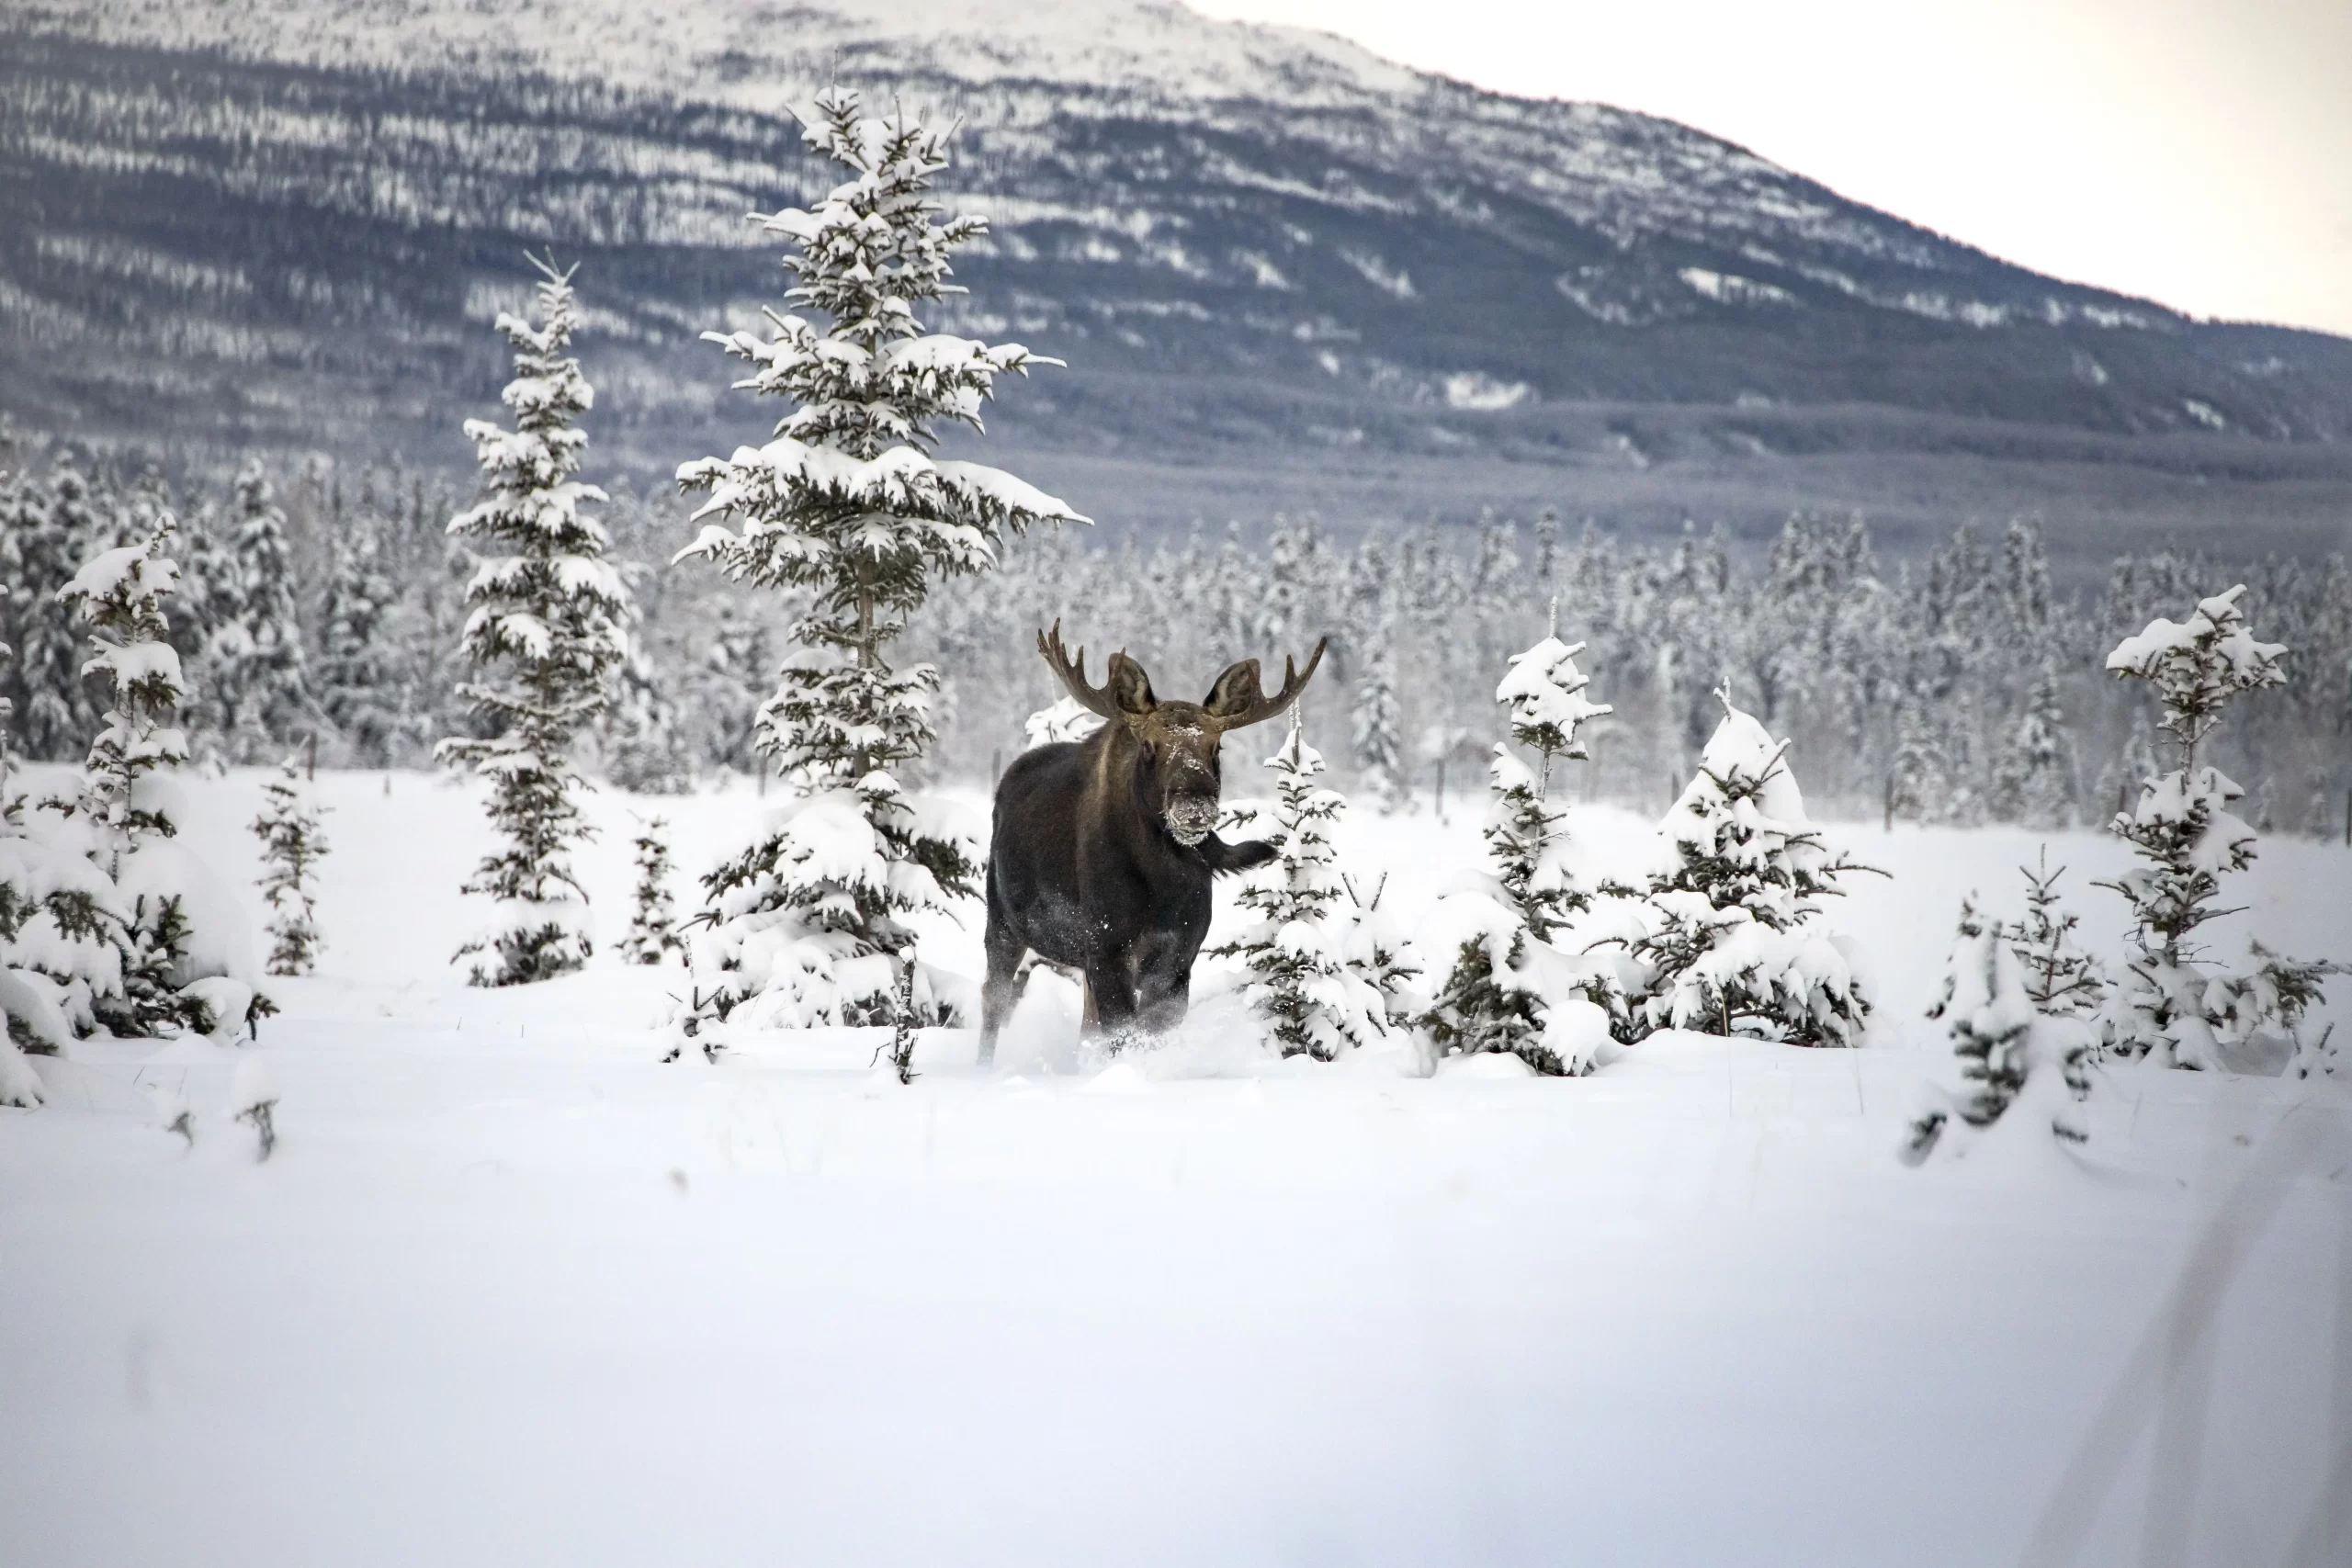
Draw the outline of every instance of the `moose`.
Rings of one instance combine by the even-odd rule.
[[[1039,745],[1013,761],[997,786],[986,882],[987,915],[979,1061],[986,1066],[1026,976],[1027,954],[1083,976],[1086,1032],[1117,1041],[1170,1029],[1185,1016],[1192,967],[1210,924],[1212,878],[1266,863],[1277,852],[1264,841],[1227,842],[1216,836],[1222,736],[1276,716],[1295,702],[1318,666],[1329,638],[1318,641],[1303,671],[1286,656],[1283,686],[1271,699],[1262,694],[1257,660],[1235,662],[1218,676],[1203,703],[1159,700],[1145,670],[1123,650],[1111,656],[1103,686],[1088,683],[1082,648],[1074,657],[1063,647],[1059,620],[1038,637],[1039,652],[1073,699],[1107,722],[1087,740]]]

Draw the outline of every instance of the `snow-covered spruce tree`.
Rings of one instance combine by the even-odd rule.
[[[767,446],[684,465],[681,485],[710,496],[695,516],[714,520],[688,550],[736,581],[806,599],[792,633],[800,647],[759,716],[756,746],[790,781],[794,795],[757,840],[702,879],[707,899],[693,941],[694,998],[679,1018],[677,1048],[717,1049],[714,1027],[734,1018],[755,1026],[879,1023],[899,1018],[901,977],[921,1019],[944,1021],[951,1009],[915,963],[909,916],[972,892],[974,842],[901,785],[899,773],[929,749],[937,671],[925,663],[893,669],[887,651],[938,579],[992,569],[1003,535],[1046,522],[1085,522],[1062,502],[999,470],[929,455],[941,421],[974,426],[998,377],[1043,363],[1020,345],[995,346],[924,330],[917,312],[950,292],[951,251],[986,231],[976,216],[940,220],[932,181],[947,164],[946,134],[913,114],[863,117],[856,94],[835,87],[818,98],[804,140],[848,174],[820,204],[758,220],[796,246],[784,260],[797,279],[786,299],[823,318],[770,312],[773,333],[706,334],[753,367],[744,388],[793,403]]]
[[[1595,1034],[1589,1002],[1577,998],[1591,978],[1551,943],[1572,915],[1589,908],[1592,890],[1580,884],[1570,864],[1565,813],[1548,804],[1548,786],[1555,759],[1586,756],[1576,732],[1584,722],[1612,710],[1583,697],[1589,682],[1573,660],[1584,644],[1565,645],[1549,634],[1534,647],[1514,657],[1495,697],[1506,706],[1511,738],[1539,754],[1540,767],[1532,771],[1503,744],[1497,744],[1488,770],[1491,801],[1484,830],[1492,891],[1457,894],[1442,902],[1434,951],[1452,953],[1452,964],[1424,1022],[1443,1055],[1510,1052],[1544,1074],[1573,1074],[1589,1070],[1606,1030]]]
[[[620,788],[638,794],[673,795],[692,793],[695,772],[667,688],[642,647],[635,647],[618,672],[618,696],[605,716],[603,749],[606,778]]]
[[[1371,952],[1357,953],[1355,906],[1347,897],[1328,834],[1345,808],[1342,797],[1317,783],[1326,769],[1319,753],[1305,742],[1299,709],[1294,705],[1284,743],[1265,763],[1276,780],[1271,837],[1277,858],[1250,874],[1238,901],[1258,918],[1229,942],[1211,950],[1213,955],[1238,957],[1250,974],[1246,998],[1269,1026],[1279,1054],[1331,1061],[1345,1050],[1376,1043],[1387,1034],[1387,1015],[1374,973],[1366,972]]]
[[[1024,750],[1053,743],[1084,740],[1100,729],[1105,721],[1066,694],[1046,708],[1033,712],[1024,722]]]
[[[1827,849],[1807,818],[1801,792],[1785,761],[1787,742],[1775,743],[1756,718],[1732,705],[1727,690],[1716,690],[1725,715],[1704,750],[1698,773],[1660,825],[1663,863],[1651,874],[1644,914],[1647,928],[1629,947],[1648,970],[1634,1021],[1637,1032],[1696,1026],[1728,1034],[1744,1031],[1805,1046],[1856,1044],[1870,1006],[1842,952],[1826,935],[1810,928],[1823,897],[1838,894],[1840,874],[1870,869]]]
[[[2066,868],[2049,869],[2045,846],[2035,868],[2019,868],[2028,885],[2026,918],[2010,930],[2011,947],[2021,968],[2024,989],[2039,1013],[2088,1019],[2098,1015],[2109,986],[2097,960],[2080,947],[2075,933],[2080,919],[2061,905],[2055,885]]]
[[[94,649],[84,671],[105,678],[110,700],[74,798],[51,803],[82,826],[90,859],[112,884],[126,920],[111,928],[119,943],[119,986],[90,999],[95,1020],[119,1035],[143,1036],[180,1027],[208,1033],[241,1024],[249,1028],[276,1009],[252,984],[241,920],[209,868],[188,852],[165,842],[175,835],[174,775],[188,756],[185,737],[173,722],[184,695],[179,659],[168,641],[164,602],[176,587],[178,569],[167,554],[176,529],[170,512],[154,507],[141,542],[103,551],[86,562],[58,599],[87,626]]]
[[[632,843],[636,876],[631,923],[622,946],[623,956],[633,964],[656,965],[671,954],[685,955],[685,943],[679,934],[670,883],[673,870],[666,836],[667,820],[659,817],[641,821]]]
[[[537,326],[503,312],[495,325],[513,348],[515,375],[501,394],[515,419],[512,432],[490,420],[465,423],[482,470],[484,499],[449,522],[448,534],[478,544],[485,553],[468,588],[463,647],[477,677],[458,688],[494,737],[445,739],[435,751],[440,761],[469,767],[490,784],[488,814],[506,844],[480,863],[464,890],[495,901],[491,925],[458,950],[475,986],[508,986],[543,980],[581,968],[592,953],[585,897],[571,870],[571,848],[592,835],[576,798],[586,786],[574,763],[574,745],[605,708],[614,672],[626,656],[630,600],[619,574],[605,558],[605,531],[582,507],[605,500],[604,491],[576,478],[587,437],[574,422],[594,404],[593,391],[568,349],[578,319],[570,272],[543,262],[537,291]]]
[[[1343,874],[1340,878],[1353,909],[1349,961],[1377,995],[1388,1037],[1393,1042],[1418,1043],[1420,1024],[1432,1003],[1422,983],[1426,971],[1414,942],[1394,912],[1384,901],[1386,886],[1385,874],[1366,886]]]
[[[1953,1119],[1981,1132],[2012,1113],[2041,1124],[2062,1142],[2081,1143],[2086,1135],[2076,1107],[2089,1091],[2090,1029],[2078,1019],[2040,1011],[2030,996],[2018,957],[2000,922],[1984,919],[1971,900],[1963,901],[1958,934],[1940,996],[1927,1016],[1946,1022],[1964,1088],[1950,1105],[1929,1109],[1914,1122],[1901,1154],[1907,1163],[1918,1163],[1948,1137]]]
[[[342,739],[350,762],[362,767],[387,766],[401,724],[395,660],[388,634],[398,594],[379,566],[379,544],[373,516],[363,513],[334,541],[334,563],[324,604],[315,684],[320,705]]]
[[[2054,672],[2045,660],[2030,691],[2025,706],[1996,770],[1993,807],[1996,818],[2046,830],[2071,827],[2074,814],[2075,759],[2058,697]]]
[[[25,475],[14,486],[9,513],[0,519],[6,528],[6,578],[0,585],[7,614],[6,636],[15,649],[8,688],[17,694],[16,719],[24,753],[38,761],[68,760],[81,745],[94,714],[79,678],[83,654],[72,620],[56,598],[96,542],[84,482],[71,467],[62,467],[43,484]]]
[[[271,976],[290,976],[312,974],[322,940],[317,927],[315,906],[317,864],[330,847],[321,829],[324,809],[310,799],[296,762],[289,759],[282,764],[278,777],[264,784],[264,809],[249,827],[262,843],[263,872],[257,884],[273,914],[265,928],[273,942],[265,967]]]
[[[2116,817],[2111,827],[2141,855],[2143,864],[2109,884],[2131,906],[2131,951],[2110,1010],[2115,1048],[2190,1070],[2218,1068],[2258,1032],[2275,1031],[2293,1043],[2301,1065],[2325,1050],[2325,1035],[2306,1040],[2302,1021],[2335,964],[2292,961],[2252,943],[2253,967],[2242,972],[2217,971],[2204,963],[2195,934],[2203,924],[2230,911],[2217,905],[2222,874],[2245,870],[2255,858],[2255,832],[2226,808],[2245,793],[2233,781],[2199,761],[2199,751],[2230,701],[2245,693],[2285,684],[2284,646],[2256,641],[2238,605],[2244,585],[2202,601],[2185,624],[2160,617],[2111,650],[2105,666],[2118,677],[2147,681],[2164,710],[2159,724],[2178,750],[2179,767],[2143,783],[2135,807]]]
[[[75,1035],[93,1027],[92,999],[119,986],[119,952],[115,934],[125,922],[111,884],[76,843],[28,823],[28,803],[13,789],[8,728],[13,705],[0,696],[0,1106],[28,1107],[42,1102],[44,1090],[25,1056],[63,1054]],[[0,660],[10,658],[10,649],[0,644]]]
[[[1889,767],[1884,806],[1887,827],[1898,819],[1923,822],[1936,819],[1940,808],[1945,769],[1944,756],[1922,699],[1908,696],[1900,704],[1896,749]]]
[[[1379,812],[1389,815],[1410,804],[1399,701],[1396,687],[1393,651],[1385,637],[1369,653],[1356,694],[1352,750],[1363,790]]]
[[[311,724],[311,706],[287,520],[259,459],[254,459],[237,475],[231,545],[237,574],[234,625],[220,629],[212,661],[220,688],[218,699],[231,755],[238,761],[250,762],[275,753],[300,735]]]

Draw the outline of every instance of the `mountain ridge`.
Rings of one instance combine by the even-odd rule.
[[[975,292],[935,325],[1025,340],[1073,367],[1012,391],[994,442],[1101,488],[1096,512],[1182,521],[1170,474],[1195,476],[1196,507],[1313,505],[1399,515],[1548,502],[1647,527],[1701,505],[1747,529],[1797,506],[1860,506],[1902,525],[2039,508],[2098,532],[2155,526],[2301,550],[2340,544],[2352,492],[2352,342],[2292,328],[2201,321],[2145,299],[2042,276],[1860,203],[1702,131],[1605,106],[1509,97],[1391,64],[1329,36],[1226,23],[1135,0],[1058,6],[758,6],[288,0],[247,7],[48,1],[0,20],[0,195],[37,218],[0,247],[0,359],[19,419],[75,434],[412,454],[453,449],[456,421],[495,394],[497,351],[486,321],[526,286],[514,252],[548,242],[583,259],[610,457],[650,474],[763,426],[697,333],[749,324],[782,289],[773,248],[741,216],[807,198],[824,186],[782,108],[817,68],[966,117],[949,198],[993,226],[962,271]]]

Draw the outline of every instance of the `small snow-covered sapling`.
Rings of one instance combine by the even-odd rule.
[[[279,776],[264,784],[264,809],[249,826],[263,846],[263,873],[257,883],[274,915],[266,927],[273,941],[266,971],[273,976],[290,976],[312,974],[322,942],[315,912],[317,864],[329,847],[319,827],[325,809],[306,798],[297,761],[290,756],[282,763]]]
[[[181,1135],[191,1149],[194,1143],[194,1110],[184,1088],[175,1088],[159,1091],[154,1097],[159,1118],[164,1130]]]
[[[2087,1135],[2074,1105],[2088,1094],[2089,1031],[2076,1019],[2039,1010],[2028,991],[2019,958],[2000,921],[1982,918],[1972,898],[1964,901],[1942,992],[1927,1015],[1946,1024],[1964,1088],[1951,1106],[1931,1108],[1914,1122],[1901,1153],[1906,1163],[1918,1164],[1944,1139],[1954,1116],[1972,1129],[1989,1129],[2033,1089],[2036,1114],[2047,1116],[2049,1132],[2063,1142],[2082,1143]]]
[[[660,964],[669,953],[685,954],[685,944],[677,929],[677,921],[669,885],[673,867],[666,838],[667,820],[660,817],[641,821],[633,846],[637,876],[631,925],[622,945],[623,953],[631,963],[643,965]]]
[[[2022,967],[2025,990],[2039,1013],[2085,1017],[2097,1012],[2107,991],[2107,982],[2096,959],[2079,946],[2075,934],[2079,918],[2062,907],[2055,886],[2066,868],[2049,869],[2045,844],[2034,868],[2019,867],[2028,886],[2026,918],[2009,931],[2012,949]]]
[[[259,1158],[265,1162],[272,1156],[277,1139],[275,1128],[275,1109],[278,1101],[278,1093],[265,1063],[257,1055],[242,1055],[232,1079],[231,1110],[233,1120],[253,1123],[259,1140]]]

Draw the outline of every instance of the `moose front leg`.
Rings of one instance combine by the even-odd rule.
[[[1138,1033],[1137,996],[1132,967],[1123,953],[1113,952],[1091,958],[1085,966],[1086,1011],[1080,1038],[1104,1041],[1114,1054]]]

